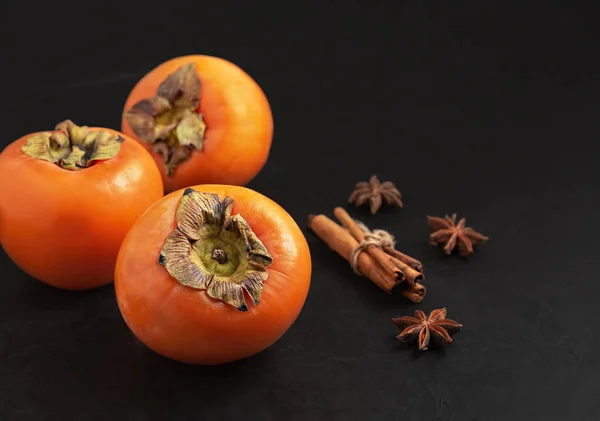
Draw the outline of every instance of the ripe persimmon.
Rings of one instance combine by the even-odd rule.
[[[214,365],[241,359],[262,351],[277,341],[291,326],[301,311],[309,290],[311,271],[311,257],[305,237],[291,216],[275,202],[259,193],[241,186],[199,185],[170,193],[152,206],[134,225],[123,242],[115,270],[115,286],[117,301],[125,322],[138,339],[155,352],[171,359],[193,364]]]
[[[135,85],[125,103],[122,120],[122,132],[139,140],[153,156],[161,172],[166,193],[193,185],[204,184],[244,185],[257,175],[267,161],[271,146],[273,131],[273,120],[270,105],[262,89],[249,75],[236,65],[222,58],[203,55],[191,55],[171,59],[154,68]]]
[[[68,120],[56,126],[56,130],[29,134],[8,145],[0,155],[0,242],[8,255],[25,273],[47,284],[64,289],[83,290],[110,283],[113,279],[115,265],[121,242],[137,218],[153,203],[163,196],[162,179],[150,155],[135,141],[112,129],[80,127]]]

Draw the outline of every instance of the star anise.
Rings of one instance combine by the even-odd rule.
[[[453,341],[449,334],[459,331],[463,326],[457,322],[446,318],[446,308],[432,310],[428,318],[422,310],[415,310],[415,317],[405,316],[391,319],[402,331],[396,338],[402,341],[409,342],[416,340],[418,345],[419,350],[427,350],[430,344],[442,345],[451,343]]]
[[[460,219],[457,225],[456,220],[457,215],[453,214],[450,218],[447,214],[444,218],[427,216],[428,221],[431,232],[430,237],[430,245],[439,245],[444,244],[444,250],[449,256],[455,248],[458,248],[459,255],[465,257],[474,253],[474,247],[485,243],[489,238],[469,227],[465,227],[466,222],[465,218]]]
[[[388,181],[381,183],[377,177],[373,175],[368,182],[360,182],[356,184],[355,189],[349,197],[349,203],[354,203],[358,206],[362,206],[364,203],[369,202],[370,210],[371,214],[375,214],[380,208],[384,200],[387,205],[394,205],[399,207],[403,207],[403,203],[401,199],[401,194],[392,182]]]

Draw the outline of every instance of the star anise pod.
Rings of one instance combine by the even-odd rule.
[[[451,343],[453,341],[449,334],[459,331],[463,326],[455,321],[450,319],[446,319],[446,308],[432,310],[428,318],[422,310],[415,310],[415,317],[405,316],[391,319],[402,331],[396,338],[402,341],[409,342],[416,340],[418,345],[419,350],[427,350],[431,344],[442,345]]]
[[[401,199],[401,193],[392,182],[388,181],[381,183],[377,177],[373,175],[368,182],[360,182],[356,184],[355,189],[349,197],[349,203],[354,203],[358,206],[362,206],[364,203],[369,202],[370,210],[371,214],[375,214],[380,208],[384,200],[387,205],[394,205],[399,207],[403,207],[403,203]]]
[[[439,245],[444,244],[444,250],[449,256],[455,248],[458,248],[459,255],[465,257],[474,253],[474,246],[484,244],[489,238],[469,227],[465,227],[466,222],[465,218],[460,219],[457,225],[456,220],[457,215],[453,214],[450,218],[447,214],[444,218],[427,216],[428,221],[431,232],[430,237],[430,245]]]

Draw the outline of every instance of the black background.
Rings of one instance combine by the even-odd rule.
[[[29,132],[48,129],[68,117],[81,124],[119,128],[121,108],[131,88],[146,72],[163,61],[184,54],[220,55],[242,67],[262,86],[272,105],[276,132],[267,167],[248,185],[281,203],[303,228],[312,251],[313,273],[310,295],[297,322],[273,347],[247,360],[217,367],[196,367],[169,361],[149,351],[130,334],[117,309],[112,285],[80,294],[51,289],[22,273],[2,251],[0,306],[0,420],[356,419],[361,420],[599,420],[598,379],[600,372],[597,300],[600,293],[597,247],[600,188],[596,145],[600,131],[600,81],[598,12],[573,2],[399,1],[199,2],[92,3],[73,8],[50,3],[7,2],[0,16],[3,146]],[[421,305],[412,305],[401,295],[387,296],[366,279],[355,276],[348,265],[305,228],[308,213],[331,213],[335,206],[344,205],[355,183],[375,174],[398,185],[406,205],[402,210],[387,209],[372,218],[365,209],[347,208],[370,227],[388,229],[397,237],[399,249],[424,261],[428,294]],[[417,307],[427,312],[443,306],[464,328],[446,350],[420,353],[396,340],[392,316],[411,315]],[[440,216],[456,211],[468,224],[491,238],[468,260],[447,256],[428,244],[427,214]]]

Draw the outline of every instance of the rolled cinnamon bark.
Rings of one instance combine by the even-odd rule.
[[[417,283],[413,284],[403,283],[405,287],[402,292],[405,296],[415,303],[421,303],[424,298],[426,294],[426,289],[424,285]]]
[[[375,259],[367,252],[361,252],[357,258],[357,264],[359,272],[364,276],[368,278],[381,289],[390,295],[398,285],[402,285],[402,294],[413,302],[417,303],[421,302],[426,294],[426,289],[423,285],[416,283],[404,282],[400,283],[398,277],[398,271],[389,272],[383,269]],[[310,229],[333,250],[349,262],[355,249],[358,247],[359,243],[350,233],[350,232],[339,225],[325,215],[309,215],[308,221]]]
[[[423,267],[422,263],[418,260],[411,257],[393,248],[389,248],[385,247],[384,251],[412,268],[417,271],[423,273]]]
[[[403,274],[399,268],[391,262],[390,257],[380,248],[374,245],[370,245],[366,249],[373,259],[377,261],[386,272],[395,279],[402,278]],[[357,241],[359,243],[365,239],[365,233],[359,226],[343,208],[338,207],[333,210],[335,216]]]
[[[391,263],[395,265],[402,274],[402,279],[412,285],[424,281],[424,275],[416,270],[409,266],[405,263],[394,257],[390,257]]]
[[[332,249],[349,262],[355,248],[358,247],[358,241],[346,230],[324,215],[310,215],[308,220],[310,229]],[[357,260],[360,273],[367,277],[380,288],[387,293],[391,295],[392,290],[397,286],[396,275],[392,275],[387,272],[381,267],[377,263],[368,253],[360,253]]]
[[[394,273],[400,280],[404,280],[412,284],[420,282],[424,280],[424,275],[407,264],[398,258],[393,257],[388,253],[388,249],[396,251],[393,247],[386,247],[385,251],[375,245],[367,246],[367,252],[389,273]],[[365,238],[366,233],[361,228],[355,220],[341,207],[334,208],[334,214],[358,242],[362,242]]]

